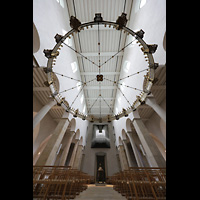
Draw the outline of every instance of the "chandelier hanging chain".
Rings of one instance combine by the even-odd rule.
[[[56,74],[70,79],[73,80],[80,82],[84,84],[84,82],[80,80],[73,78],[63,74],[57,73],[59,72],[53,72]]]
[[[92,108],[96,102],[98,100],[99,96],[97,98],[89,109],[88,112],[89,114]]]
[[[120,50],[108,59],[103,63],[100,65],[100,67],[107,63],[107,62],[113,58],[127,47],[131,44],[132,44],[133,41],[132,41],[126,45]]]
[[[99,69],[99,75],[100,73],[100,64],[101,66],[100,61],[100,37],[99,26],[99,22],[98,24],[98,53],[99,63],[99,67],[98,65]]]
[[[146,70],[147,70],[148,72],[149,68],[145,68],[147,69],[142,70],[127,76],[119,79],[120,80],[116,82],[118,82],[122,80],[130,77],[138,74]]]
[[[68,89],[66,90],[61,91],[60,93],[66,92],[73,89],[80,87],[78,86],[86,85],[86,84],[91,82],[97,79],[95,78],[91,80],[86,82],[82,82],[82,84],[76,86]]]
[[[109,106],[109,105],[102,95],[101,96],[102,98],[109,108],[111,111],[113,115],[114,113],[113,109]]]
[[[100,66],[94,62],[79,52],[65,43],[63,41],[63,44],[70,48],[72,50],[76,53],[79,54],[79,55],[87,60],[98,67]]]
[[[71,108],[74,103],[83,89],[85,86],[85,85],[85,84],[81,86],[83,86],[76,97],[75,98],[72,103],[70,107]]]
[[[120,91],[130,106],[132,105],[130,103],[124,94],[118,86],[119,85],[116,85],[118,90]]]
[[[124,86],[128,88],[129,88],[143,92],[144,91],[137,88],[132,87],[124,84],[119,83],[115,81],[113,81],[104,77],[104,79],[114,83],[114,85],[115,83],[117,87],[117,84]]]

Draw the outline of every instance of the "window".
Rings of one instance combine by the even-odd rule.
[[[77,70],[78,69],[77,64],[78,63],[74,62],[70,64],[72,65],[71,66],[73,72],[74,74]]]
[[[60,7],[64,8],[64,1],[62,0],[55,0],[62,6]]]
[[[68,37],[67,37],[64,42],[66,44],[69,46],[72,46],[72,39]],[[68,32],[66,30],[62,29],[62,34],[63,36]]]
[[[78,91],[80,91],[81,87],[81,82],[77,82],[76,86]]]
[[[81,105],[83,102],[83,97],[84,99],[83,93],[80,99]]]
[[[139,6],[140,10],[146,3],[146,0],[140,0],[140,4]]]
[[[130,62],[129,61],[125,61],[124,66],[124,70],[127,74],[130,68]]]
[[[99,132],[99,130],[96,130],[96,138],[104,138],[105,136],[105,130],[102,130],[102,132]]]

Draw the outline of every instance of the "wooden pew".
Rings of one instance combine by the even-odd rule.
[[[80,171],[75,169],[71,169],[71,167],[67,166],[33,166],[33,198],[42,199],[59,199],[66,200],[73,199],[81,192],[86,189],[87,189],[87,185],[90,181],[90,176]]]
[[[114,186],[113,188],[124,196],[129,200],[140,200],[144,199],[149,200],[161,200],[166,199],[166,168],[140,168],[132,167],[127,170],[125,170],[115,174],[111,177],[111,181]]]

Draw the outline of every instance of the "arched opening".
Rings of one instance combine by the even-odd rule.
[[[38,32],[36,27],[34,23],[33,24],[33,53],[35,53],[39,50],[40,46],[40,41]]]
[[[106,182],[107,172],[107,166],[106,153],[104,152],[97,152],[95,155],[96,159],[95,166],[95,177],[96,183],[103,184]]]
[[[33,156],[33,165],[35,165],[35,164],[40,156],[40,155],[43,151],[48,142],[52,135],[52,134],[48,136],[41,142],[41,143],[37,149]]]
[[[70,122],[70,131],[75,131],[76,125],[76,121],[73,117]]]
[[[166,32],[165,32],[163,40],[163,47],[166,52]]]
[[[166,150],[163,144],[158,138],[159,137],[157,137],[151,133],[150,134],[156,144],[162,155],[165,160],[166,160]]]
[[[126,121],[126,128],[127,132],[131,132],[132,131],[131,127],[131,123],[132,123],[130,118],[129,117]]]

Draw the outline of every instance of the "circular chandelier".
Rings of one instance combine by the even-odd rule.
[[[45,55],[48,59],[47,66],[44,70],[47,75],[47,80],[44,84],[49,87],[51,91],[51,96],[57,101],[57,105],[62,106],[66,112],[70,113],[75,117],[79,117],[83,120],[88,120],[91,122],[110,122],[113,120],[118,120],[122,117],[127,117],[131,112],[136,110],[138,106],[144,103],[146,98],[151,92],[151,88],[153,84],[154,76],[155,69],[158,67],[158,63],[154,63],[153,55],[152,54],[156,52],[157,46],[156,44],[147,45],[143,39],[144,33],[142,29],[136,32],[126,27],[127,20],[126,18],[126,14],[122,13],[115,22],[108,21],[104,21],[100,13],[96,13],[93,21],[81,24],[81,22],[75,17],[71,15],[70,22],[70,26],[72,29],[63,36],[58,34],[55,35],[56,44],[53,49],[46,49],[43,51]],[[99,25],[103,25],[105,26],[112,27],[117,30],[122,30],[126,33],[132,35],[135,39],[133,40],[116,53],[103,63],[101,65],[99,59],[99,64],[95,63],[87,57],[82,54],[65,43],[63,42],[72,35],[78,32],[84,31],[85,27],[87,30],[89,26],[91,28],[97,24],[99,32]],[[86,82],[80,81],[82,83],[78,86],[82,86],[82,88],[76,96],[71,105],[61,95],[61,93],[76,88],[77,86],[71,88],[67,90],[58,93],[57,83],[55,81],[55,72],[53,72],[53,67],[56,63],[56,60],[60,53],[59,52],[64,45],[65,45],[78,54],[84,59],[99,67],[99,72],[94,79]],[[110,115],[110,114],[104,117],[95,117],[92,115],[86,115],[81,112],[77,109],[72,107],[74,103],[78,97],[83,88],[90,82],[95,80],[101,83],[104,79],[113,83],[117,86],[117,88],[122,94],[130,106],[127,109],[123,108],[122,111],[117,114]],[[101,73],[101,66],[103,65],[113,58],[131,44],[135,41],[137,45],[138,44],[141,50],[144,55],[145,60],[148,64],[147,69],[143,70],[120,79],[117,81],[113,81],[105,78]],[[145,70],[148,72],[144,75],[143,90],[138,89],[130,86],[119,83],[119,81],[123,79],[128,78]],[[139,96],[136,96],[136,100],[132,103],[126,98],[124,94],[120,89],[118,85],[122,85],[132,89],[139,90],[141,92]],[[56,73],[59,75],[63,76],[72,80],[79,81],[79,80],[62,74]],[[100,91],[98,98],[102,98],[110,109],[112,110],[108,104],[102,96]],[[98,46],[101,44],[98,40]],[[100,50],[99,53],[100,56]]]

